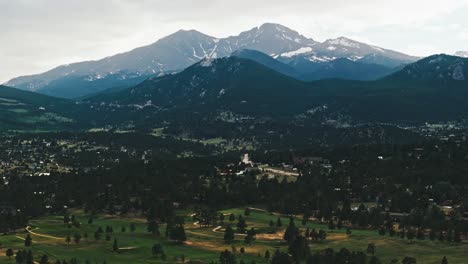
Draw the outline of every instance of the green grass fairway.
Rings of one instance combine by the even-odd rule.
[[[74,257],[82,263],[89,259],[93,263],[102,263],[105,259],[108,264],[123,263],[182,263],[182,255],[187,263],[189,260],[207,262],[218,259],[220,252],[225,249],[231,250],[231,246],[223,243],[223,231],[226,226],[231,225],[234,229],[237,221],[229,222],[227,215],[225,222],[218,227],[202,228],[192,222],[189,211],[179,212],[187,217],[185,226],[187,241],[182,245],[177,245],[173,242],[167,241],[164,237],[156,238],[146,231],[146,224],[144,219],[136,217],[119,217],[103,215],[95,216],[92,224],[88,224],[88,216],[78,210],[73,212],[82,225],[78,228],[74,227],[70,228],[64,224],[62,216],[49,216],[31,220],[29,229],[34,242],[30,248],[33,252],[37,263],[43,254],[47,254],[51,263],[58,259],[64,259],[68,260]],[[378,235],[376,231],[370,230],[353,230],[351,235],[347,235],[344,230],[328,230],[326,225],[310,221],[306,226],[302,226],[298,218],[295,223],[303,231],[306,227],[327,230],[327,240],[322,242],[312,243],[311,247],[314,252],[330,247],[338,250],[345,247],[351,250],[365,251],[368,243],[376,243],[377,255],[384,263],[389,263],[393,259],[401,259],[405,256],[415,257],[419,263],[428,264],[439,264],[443,256],[447,256],[450,264],[463,264],[467,260],[468,244],[464,243],[433,242],[428,240],[416,240],[411,242],[397,238],[383,237]],[[251,245],[246,245],[243,241],[245,235],[237,234],[234,244],[237,250],[238,261],[242,259],[249,263],[252,259],[258,263],[267,263],[263,256],[267,249],[272,253],[277,249],[288,250],[281,238],[289,218],[281,215],[282,228],[269,228],[269,220],[276,222],[279,215],[253,209],[250,215],[245,217],[249,228],[254,227],[258,233],[256,241]],[[23,239],[28,234],[24,231],[13,235],[0,236],[1,250],[0,263],[15,263],[14,258],[10,260],[4,255],[7,248],[16,250],[25,248]],[[100,226],[105,230],[106,226],[112,226],[114,232],[110,241],[105,241],[105,234],[98,242],[94,238],[94,233]],[[151,249],[154,243],[161,243],[167,257],[165,262],[161,258],[152,256]],[[83,238],[78,245],[73,242],[74,233],[88,234],[88,239]],[[237,216],[244,213],[244,209],[232,209],[221,212],[227,214],[233,213]],[[114,238],[118,239],[119,252],[113,252],[112,247]],[[136,229],[135,233],[130,231],[130,223],[135,223]],[[71,235],[72,241],[67,245],[66,240],[67,233]],[[240,247],[245,247],[245,254],[240,253]],[[160,231],[164,234],[165,226],[161,226]],[[127,230],[121,233],[122,226]]]

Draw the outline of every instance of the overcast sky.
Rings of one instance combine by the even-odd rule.
[[[413,55],[423,56],[438,53],[453,53],[459,50],[468,50],[468,0],[329,0],[325,1],[309,0],[119,0],[0,0],[0,84],[16,76],[43,72],[61,64],[101,58],[151,43],[180,29],[194,29],[216,37],[224,37],[237,34],[266,22],[279,23],[298,31],[304,35],[320,41],[341,36],[400,51]]]

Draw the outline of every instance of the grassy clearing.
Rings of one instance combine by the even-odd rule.
[[[206,262],[217,260],[221,251],[225,249],[231,250],[231,246],[223,242],[223,229],[229,225],[235,228],[237,221],[229,222],[227,215],[225,222],[218,227],[201,228],[193,222],[190,216],[190,210],[178,212],[186,216],[186,226],[187,242],[181,246],[162,238],[154,237],[146,231],[146,224],[144,219],[137,217],[117,217],[105,215],[95,216],[92,224],[88,224],[88,217],[81,211],[73,211],[77,218],[83,224],[78,228],[74,227],[70,228],[64,224],[62,216],[49,216],[32,220],[30,229],[33,242],[31,249],[34,253],[37,261],[42,254],[47,254],[51,260],[77,258],[83,262],[88,259],[93,263],[101,263],[105,260],[109,263],[172,263],[180,263],[183,255],[186,261],[191,260]],[[431,264],[439,264],[442,256],[446,255],[452,264],[465,263],[468,250],[468,243],[454,244],[443,242],[434,242],[427,240],[410,242],[402,239],[379,236],[375,230],[353,230],[351,235],[347,235],[344,230],[328,230],[325,224],[310,222],[303,226],[298,218],[295,223],[303,232],[307,227],[311,228],[327,230],[328,234],[325,241],[311,244],[312,251],[316,251],[331,247],[337,250],[345,247],[351,250],[365,251],[368,243],[375,242],[377,249],[377,256],[385,263],[389,263],[393,259],[401,259],[405,256],[417,257],[418,263]],[[234,245],[238,253],[238,260],[242,259],[247,261],[255,260],[259,263],[267,263],[263,257],[265,251],[269,250],[272,254],[276,249],[288,250],[282,239],[283,232],[289,221],[287,217],[253,209],[250,215],[245,217],[249,228],[253,227],[258,231],[257,240],[251,245],[246,245],[243,241],[244,235],[236,234]],[[25,248],[22,238],[26,237],[26,230],[13,235],[0,236],[0,242],[3,246],[0,250],[0,263],[15,263],[4,255],[7,248],[16,250]],[[114,232],[110,241],[105,241],[105,234],[99,242],[94,239],[94,233],[100,226],[105,230],[106,226],[112,226]],[[166,261],[151,255],[151,247],[156,243],[162,244],[167,257]],[[83,238],[79,244],[73,243],[73,236],[76,232],[83,236],[86,232],[89,238]],[[221,211],[226,215],[232,213],[236,215],[243,214],[244,209],[232,209]],[[279,216],[283,224],[282,228],[272,228],[268,225],[270,221],[276,222]],[[114,237],[118,240],[120,252],[111,252]],[[71,235],[72,241],[68,245],[66,241],[67,234]],[[137,229],[131,233],[130,228],[132,222]],[[241,247],[245,248],[246,254],[239,253]],[[164,224],[159,230],[164,234]],[[121,232],[122,227],[126,228],[126,232]]]
[[[25,114],[29,112],[27,109],[17,108],[13,108],[15,109],[10,109],[7,111],[13,112],[19,114]]]

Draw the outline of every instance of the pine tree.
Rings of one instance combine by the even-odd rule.
[[[24,251],[20,251],[22,250],[18,251],[17,252],[15,257],[16,263],[23,263],[25,260],[25,255]]]
[[[290,218],[290,221],[288,226],[284,234],[283,239],[289,243],[290,245],[299,235],[299,230],[296,226],[293,218]]]
[[[187,240],[187,239],[184,227],[181,223],[178,227],[177,232],[177,239],[176,239],[178,243],[181,243]]]
[[[28,235],[27,233],[26,239],[25,237],[25,241],[24,243],[26,247],[27,247],[31,246],[32,242],[32,238],[29,233]]]
[[[114,239],[113,247],[112,248],[114,252],[118,251],[119,247],[118,249],[118,244],[117,239]]]
[[[281,219],[279,216],[276,222],[276,227],[278,228],[282,227],[282,224]]]
[[[153,236],[158,237],[160,236],[159,226],[157,222],[155,221],[152,221],[148,222],[147,230],[149,230],[147,231],[153,234]]]
[[[6,250],[6,255],[10,260],[11,258],[14,254],[13,250],[10,248]]]
[[[43,264],[48,264],[49,263],[48,260],[48,256],[47,255],[43,255],[41,258],[40,262],[38,263]]]
[[[156,256],[159,255],[163,254],[164,253],[163,248],[161,244],[154,244],[152,248],[152,254]]]
[[[79,244],[81,240],[81,235],[77,233],[74,235],[74,242],[77,244]]]
[[[101,232],[100,234],[97,230],[94,234],[94,238],[96,241],[101,239]]]
[[[273,228],[275,224],[274,224],[273,220],[270,220],[269,223],[269,227],[272,228]]]
[[[34,262],[33,258],[33,254],[32,254],[31,250],[28,250],[27,254],[26,255],[26,264],[33,264]]]
[[[67,234],[66,239],[66,243],[69,245],[71,241],[71,239],[70,234]]]
[[[256,233],[254,229],[255,228],[251,228],[247,233],[247,235],[244,240],[246,241],[244,242],[250,245],[254,240],[255,242],[256,237]]]
[[[234,254],[227,250],[226,250],[222,252],[221,252],[219,260],[220,260],[220,264],[234,264],[236,263],[236,259],[235,254]]]
[[[446,256],[444,256],[441,262],[441,264],[448,264],[448,260],[447,260]]]
[[[296,262],[299,263],[303,260],[310,254],[310,250],[308,244],[308,242],[306,238],[302,236],[298,236],[290,245],[288,249],[288,251],[293,257]]]
[[[249,216],[251,212],[251,209],[248,207],[246,207],[244,213],[245,216]]]
[[[235,220],[235,215],[231,213],[229,217],[229,221],[232,222]]]
[[[224,235],[224,239],[225,243],[229,244],[233,242],[234,240],[234,233],[233,229],[229,226],[225,229]]]
[[[247,225],[245,220],[240,214],[239,219],[237,225],[238,232],[243,233],[244,233],[246,228],[247,228]]]
[[[318,234],[318,238],[323,241],[324,240],[326,239],[327,235],[327,233],[323,230],[319,230]]]
[[[63,220],[64,224],[68,224],[70,222],[70,218],[68,214],[66,214],[65,216],[64,214],[64,219]]]
[[[271,264],[292,264],[293,262],[293,261],[287,253],[279,252],[279,250],[277,250],[274,255],[272,259]]]
[[[371,255],[375,255],[376,251],[376,247],[374,243],[369,243],[367,249],[367,253]]]

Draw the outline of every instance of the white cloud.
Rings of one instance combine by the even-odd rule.
[[[468,31],[466,32],[460,32],[458,35],[459,38],[463,40],[468,40]],[[468,48],[468,47],[466,48],[467,50]]]

